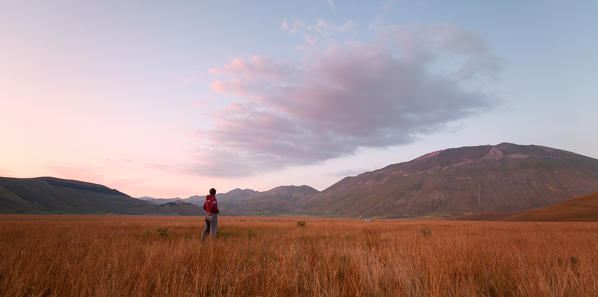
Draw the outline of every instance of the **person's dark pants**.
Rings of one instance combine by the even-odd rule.
[[[217,214],[210,214],[206,215],[205,220],[206,225],[203,232],[202,237],[202,242],[204,242],[206,237],[210,234],[210,240],[214,240],[214,238],[218,229],[218,221]]]

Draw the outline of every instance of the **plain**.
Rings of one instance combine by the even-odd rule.
[[[297,296],[598,296],[598,223],[472,222],[437,220],[424,221],[335,219],[280,217],[221,217],[219,237],[213,242],[201,243],[202,217],[26,215],[0,215],[0,296]]]

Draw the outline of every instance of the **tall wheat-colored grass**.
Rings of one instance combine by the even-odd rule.
[[[515,223],[428,221],[381,221],[369,222],[337,219],[220,217],[220,237],[213,243],[201,244],[202,217],[80,216],[50,216],[2,215],[0,219],[0,296],[226,296],[535,296],[598,296],[598,223]],[[297,220],[307,221],[304,227],[298,226]]]

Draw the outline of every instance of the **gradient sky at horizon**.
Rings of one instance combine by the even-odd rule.
[[[0,1],[0,176],[21,177],[52,176],[100,183],[134,196],[177,197],[203,194],[213,186],[223,192],[236,188],[266,190],[279,185],[306,184],[321,190],[346,176],[409,160],[429,152],[452,147],[506,142],[545,145],[598,158],[598,126],[594,122],[598,104],[598,1],[381,1],[321,1],[213,1]]]

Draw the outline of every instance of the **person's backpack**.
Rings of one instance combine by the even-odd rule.
[[[215,197],[210,199],[210,196],[207,196],[203,206],[203,209],[207,211],[208,213],[215,214],[219,213],[218,204],[217,206],[217,201],[215,198]]]

